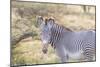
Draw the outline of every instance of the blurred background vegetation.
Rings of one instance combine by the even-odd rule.
[[[38,28],[37,27],[36,20],[36,16],[40,16],[39,15],[46,17],[54,17],[58,24],[64,25],[65,27],[69,28],[74,31],[87,30],[91,29],[95,30],[95,6],[77,5],[58,4],[50,3],[42,3],[32,2],[28,2],[12,1],[11,4],[11,61],[12,65],[14,65],[19,64],[17,65],[24,64],[37,64],[54,63],[59,63],[59,59],[56,55],[54,50],[50,45],[48,53],[46,55],[42,53],[42,44],[39,35],[40,32]],[[69,62],[75,62],[75,61],[70,59]]]

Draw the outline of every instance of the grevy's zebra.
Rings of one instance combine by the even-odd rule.
[[[49,19],[45,19],[45,22],[42,17],[38,17],[38,23],[40,23],[41,31],[41,39],[43,43],[43,52],[46,53],[47,51],[48,44],[50,44],[54,47],[57,54],[60,58],[62,62],[67,62],[69,58],[70,56],[70,58],[74,58],[81,59],[82,62],[82,60],[87,61],[92,61],[95,56],[95,43],[96,45],[95,40],[95,31],[86,31],[74,32],[69,29],[66,28],[62,26],[57,24],[58,23],[55,23],[54,19],[50,18]],[[40,21],[41,19],[41,23]]]

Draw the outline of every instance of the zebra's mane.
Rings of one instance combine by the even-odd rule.
[[[66,30],[72,32],[73,32],[70,28],[66,27],[55,22],[54,22],[57,26],[61,27]]]
[[[49,21],[51,20],[54,21],[49,23],[52,23],[68,31],[71,31],[72,33],[72,30],[66,27],[55,22],[54,18],[48,18],[50,19],[45,19],[46,25],[48,20]]]
[[[60,25],[68,31],[72,31],[71,32],[73,31],[69,28],[62,25]]]

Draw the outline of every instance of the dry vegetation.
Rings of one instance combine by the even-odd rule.
[[[11,13],[12,13],[11,18],[12,16],[11,22],[11,41],[11,52],[12,56],[11,59],[12,65],[19,64],[36,64],[53,63],[59,63],[59,59],[56,55],[54,50],[50,45],[47,55],[43,54],[41,50],[42,50],[42,44],[38,34],[39,34],[40,31],[38,30],[36,22],[36,16],[40,16],[39,15],[46,17],[54,17],[58,24],[64,25],[65,26],[73,30],[74,31],[87,30],[91,29],[95,29],[95,7],[93,6],[85,6],[90,8],[88,9],[90,10],[86,11],[84,10],[84,6],[80,5],[74,5],[58,4],[43,3],[21,2],[16,2],[14,1],[10,4],[12,4]],[[28,34],[29,36],[25,37],[21,37],[25,35],[25,36]],[[68,61],[73,62],[75,62],[76,61],[70,60]]]

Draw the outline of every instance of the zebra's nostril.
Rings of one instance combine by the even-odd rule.
[[[47,54],[47,49],[43,49],[42,52],[45,54]]]

